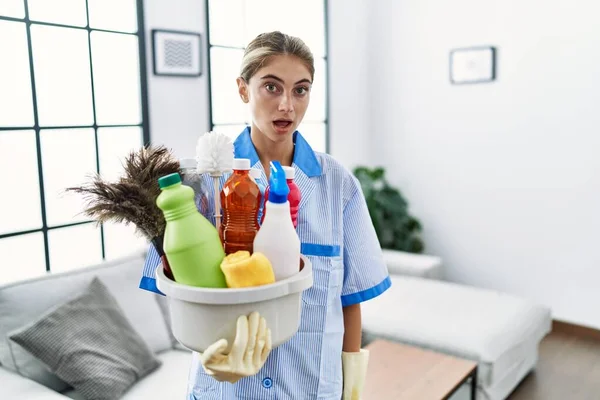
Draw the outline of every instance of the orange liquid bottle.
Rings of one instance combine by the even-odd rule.
[[[262,196],[259,187],[254,179],[250,175],[250,159],[234,159],[233,173],[225,183],[220,194],[223,213],[221,236],[226,255],[242,250],[249,251],[252,255],[253,251],[253,242],[259,227],[257,218],[260,206]]]

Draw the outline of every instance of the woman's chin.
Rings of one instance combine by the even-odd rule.
[[[281,142],[285,142],[290,140],[293,134],[294,130],[290,130],[286,132],[283,132],[272,130],[269,133],[268,137],[274,142],[280,143]]]

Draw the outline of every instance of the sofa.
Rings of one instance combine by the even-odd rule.
[[[551,328],[551,314],[548,308],[511,295],[443,281],[442,260],[438,257],[383,250],[392,280],[392,287],[383,295],[362,305],[364,345],[371,339],[381,337],[478,361],[478,400],[504,400],[537,362],[539,343]],[[36,335],[36,323],[79,296],[98,280],[114,299],[122,313],[121,323],[128,322],[137,339],[137,344],[147,350],[145,360],[153,363],[152,370],[140,376],[129,377],[133,381],[121,398],[125,400],[136,399],[185,399],[192,353],[178,344],[169,328],[168,308],[165,297],[138,288],[146,254],[135,254],[130,257],[75,271],[50,275],[0,287],[0,399],[50,400],[55,399],[83,399],[82,393],[52,373],[47,366],[11,338],[16,337],[23,343],[23,331]],[[49,364],[60,357],[60,351],[54,350],[46,360]]]
[[[363,304],[362,313],[364,346],[377,337],[432,350],[477,362],[477,400],[505,400],[529,372],[535,368],[538,358],[539,343],[551,331],[552,319],[550,308],[513,295],[451,282],[443,280],[442,260],[438,257],[427,255],[418,255],[384,249],[384,256],[391,276],[392,286],[384,295]]]
[[[134,399],[185,399],[192,353],[179,345],[174,338],[169,328],[167,306],[165,297],[138,288],[143,267],[145,254],[134,254],[129,257],[70,272],[53,274],[0,287],[0,400],[20,399],[35,400],[82,399],[82,393],[51,371],[49,365],[62,358],[63,362],[52,371],[61,371],[62,376],[73,376],[92,363],[121,362],[121,372],[128,371],[128,375],[120,376],[118,381],[104,384],[127,386],[121,398],[125,400]],[[95,282],[109,293],[103,297],[115,301],[117,306],[106,308],[112,310],[118,324],[127,324],[131,335],[111,334],[90,339],[90,343],[81,343],[76,339],[67,338],[71,331],[85,328],[85,316],[73,322],[71,327],[63,320],[60,325],[49,323],[52,319],[69,318],[65,304],[71,304]],[[129,359],[122,354],[110,354],[109,350],[98,350],[98,344],[104,340],[114,340],[111,346],[105,347],[116,353],[116,346],[126,338],[125,353],[133,348],[132,339],[138,346],[133,358],[145,353],[144,362],[151,366],[142,373],[127,365]],[[61,336],[54,339],[59,345],[51,345],[52,353],[48,356],[42,351],[37,359],[29,350],[44,341],[52,329],[59,330]],[[90,315],[91,323],[103,323],[105,316],[95,315],[96,311],[79,307],[80,315]],[[75,386],[97,390],[97,382],[86,382],[81,386],[81,372]],[[78,358],[88,361],[77,370],[73,370]],[[10,337],[17,338],[29,348],[24,348]],[[79,346],[83,349],[76,353],[74,349]],[[61,353],[70,354],[71,359]],[[109,375],[118,373],[110,370]],[[90,362],[88,357],[95,357]],[[46,325],[38,325],[42,321]]]

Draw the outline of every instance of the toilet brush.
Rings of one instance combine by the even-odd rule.
[[[214,190],[215,210],[214,210],[216,229],[220,232],[221,218],[221,208],[219,192],[219,179],[226,173],[231,172],[233,166],[234,152],[234,146],[232,140],[226,135],[219,132],[211,131],[203,134],[199,137],[197,144],[196,152],[197,170],[199,174],[207,173],[213,178]]]

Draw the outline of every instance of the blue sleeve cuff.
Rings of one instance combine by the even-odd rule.
[[[342,307],[345,307],[356,304],[366,301],[370,300],[380,295],[384,292],[391,287],[391,280],[388,275],[384,280],[375,286],[359,292],[341,296]]]
[[[141,282],[140,280],[139,288],[165,296],[164,295],[156,286],[156,281],[154,278],[146,277],[142,277]]]

